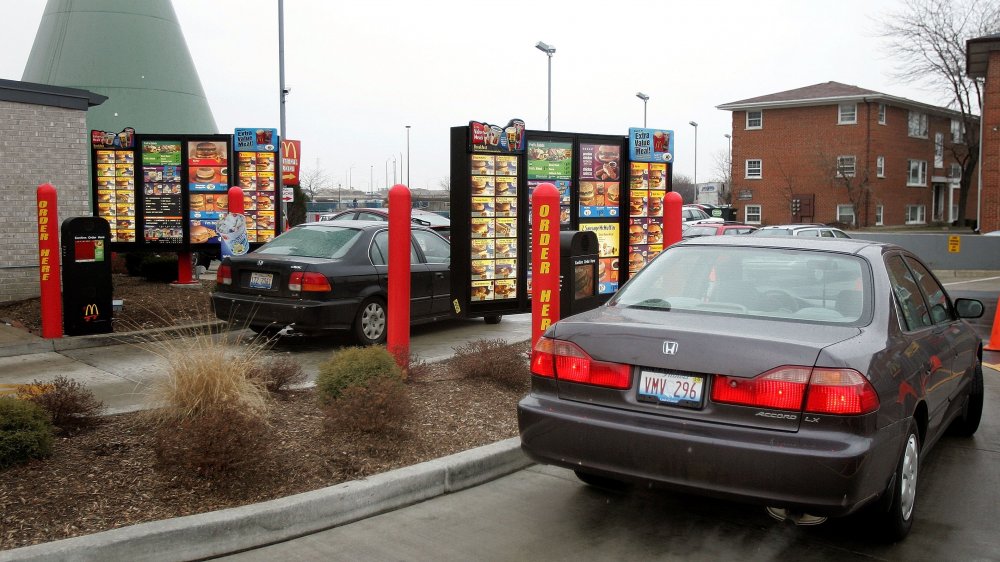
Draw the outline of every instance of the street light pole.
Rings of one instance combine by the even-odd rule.
[[[694,121],[690,121],[689,124],[694,127],[695,131],[694,154],[694,183],[697,188],[697,149],[698,127],[698,123]]]
[[[551,119],[552,95],[552,56],[556,51],[555,47],[540,41],[536,44],[536,48],[546,53],[548,60],[548,130],[552,131]]]
[[[641,92],[636,92],[636,96],[643,101],[644,107],[643,127],[645,128],[647,125],[647,103],[649,99],[649,96]]]
[[[406,170],[407,174],[407,179],[406,184],[408,188],[412,189],[410,182],[410,130],[411,126],[406,124],[407,141],[406,146],[407,144],[406,162],[407,166]]]

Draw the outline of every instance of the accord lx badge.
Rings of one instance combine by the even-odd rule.
[[[678,347],[678,342],[668,341],[664,341],[662,350],[664,354],[669,355],[676,355]]]

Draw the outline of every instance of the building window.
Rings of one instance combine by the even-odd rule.
[[[961,165],[956,163],[952,163],[949,168],[948,177],[954,179],[960,179],[962,174],[962,170]]]
[[[837,163],[837,173],[839,177],[854,177],[856,169],[856,157],[852,155],[853,156],[838,156]]]
[[[925,213],[925,205],[906,205],[906,224],[926,224]]]
[[[839,115],[838,124],[857,124],[857,115],[856,104],[839,104]]]
[[[944,134],[939,132],[935,133],[934,146],[934,168],[944,168]]]
[[[758,159],[747,159],[746,162],[746,179],[758,179],[762,178],[762,160]]]
[[[886,125],[886,106],[883,102],[878,105],[878,124],[882,125]]]
[[[762,111],[747,111],[746,116],[746,129],[762,129]]]
[[[927,174],[927,162],[922,160],[908,160],[909,170],[907,186],[926,186]]]
[[[881,203],[875,207],[875,226],[883,226],[884,222],[883,214],[884,212],[884,207]]]
[[[855,225],[855,214],[853,205],[847,204],[842,204],[837,206],[837,222],[850,225]]]
[[[745,217],[744,222],[747,224],[761,224],[762,205],[746,205],[745,210]]]
[[[919,138],[928,138],[928,115],[914,111],[909,111],[908,120],[908,136]]]
[[[958,120],[952,119],[951,122],[951,127],[952,143],[957,144],[964,143],[964,127],[962,122]]]
[[[885,160],[884,156],[878,156],[876,160],[876,173],[877,177],[881,178],[885,178]]]

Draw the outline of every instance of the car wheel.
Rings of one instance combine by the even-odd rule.
[[[970,390],[967,401],[961,415],[952,423],[951,428],[952,433],[961,436],[969,437],[975,434],[980,424],[983,409],[984,397],[984,385],[982,367],[981,363],[976,365],[972,380],[970,384]]]
[[[484,320],[486,324],[498,324],[501,322],[502,316],[501,314],[488,314],[484,316]]]
[[[364,345],[385,344],[387,335],[387,314],[385,301],[377,297],[369,297],[361,305],[354,323],[354,332],[357,339]]]
[[[894,476],[887,490],[873,508],[872,514],[875,530],[879,539],[888,542],[897,542],[906,537],[912,527],[918,480],[920,440],[915,421],[911,420],[907,431],[905,444]]]
[[[590,486],[604,490],[619,491],[624,489],[628,486],[625,482],[608,477],[593,474],[579,470],[575,470],[574,472],[578,479]]]

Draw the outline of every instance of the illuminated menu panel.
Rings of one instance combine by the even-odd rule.
[[[517,155],[471,154],[471,161],[471,288],[471,300],[478,301],[509,299],[517,299],[517,256],[518,184],[517,180],[518,166]]]
[[[97,149],[94,153],[96,172],[96,205],[97,215],[107,220],[111,230],[111,242],[134,242],[136,238],[135,166],[135,153],[132,149]]]
[[[143,237],[146,242],[175,244],[183,242],[182,188],[181,141],[145,140],[141,144],[143,204]]]
[[[228,148],[226,142],[214,141],[187,141],[187,176],[189,212],[189,239],[191,243],[219,243],[216,225],[220,213],[228,211]]]
[[[629,170],[630,198],[629,204],[628,237],[629,250],[628,257],[628,269],[630,274],[636,273],[663,250],[663,201],[667,186],[667,164],[658,163],[632,162]]]
[[[274,239],[276,228],[276,218],[275,211],[277,203],[276,196],[276,152],[256,152],[243,151],[236,152],[237,180],[244,193],[244,213],[246,220],[248,238],[249,242],[266,242]]]

